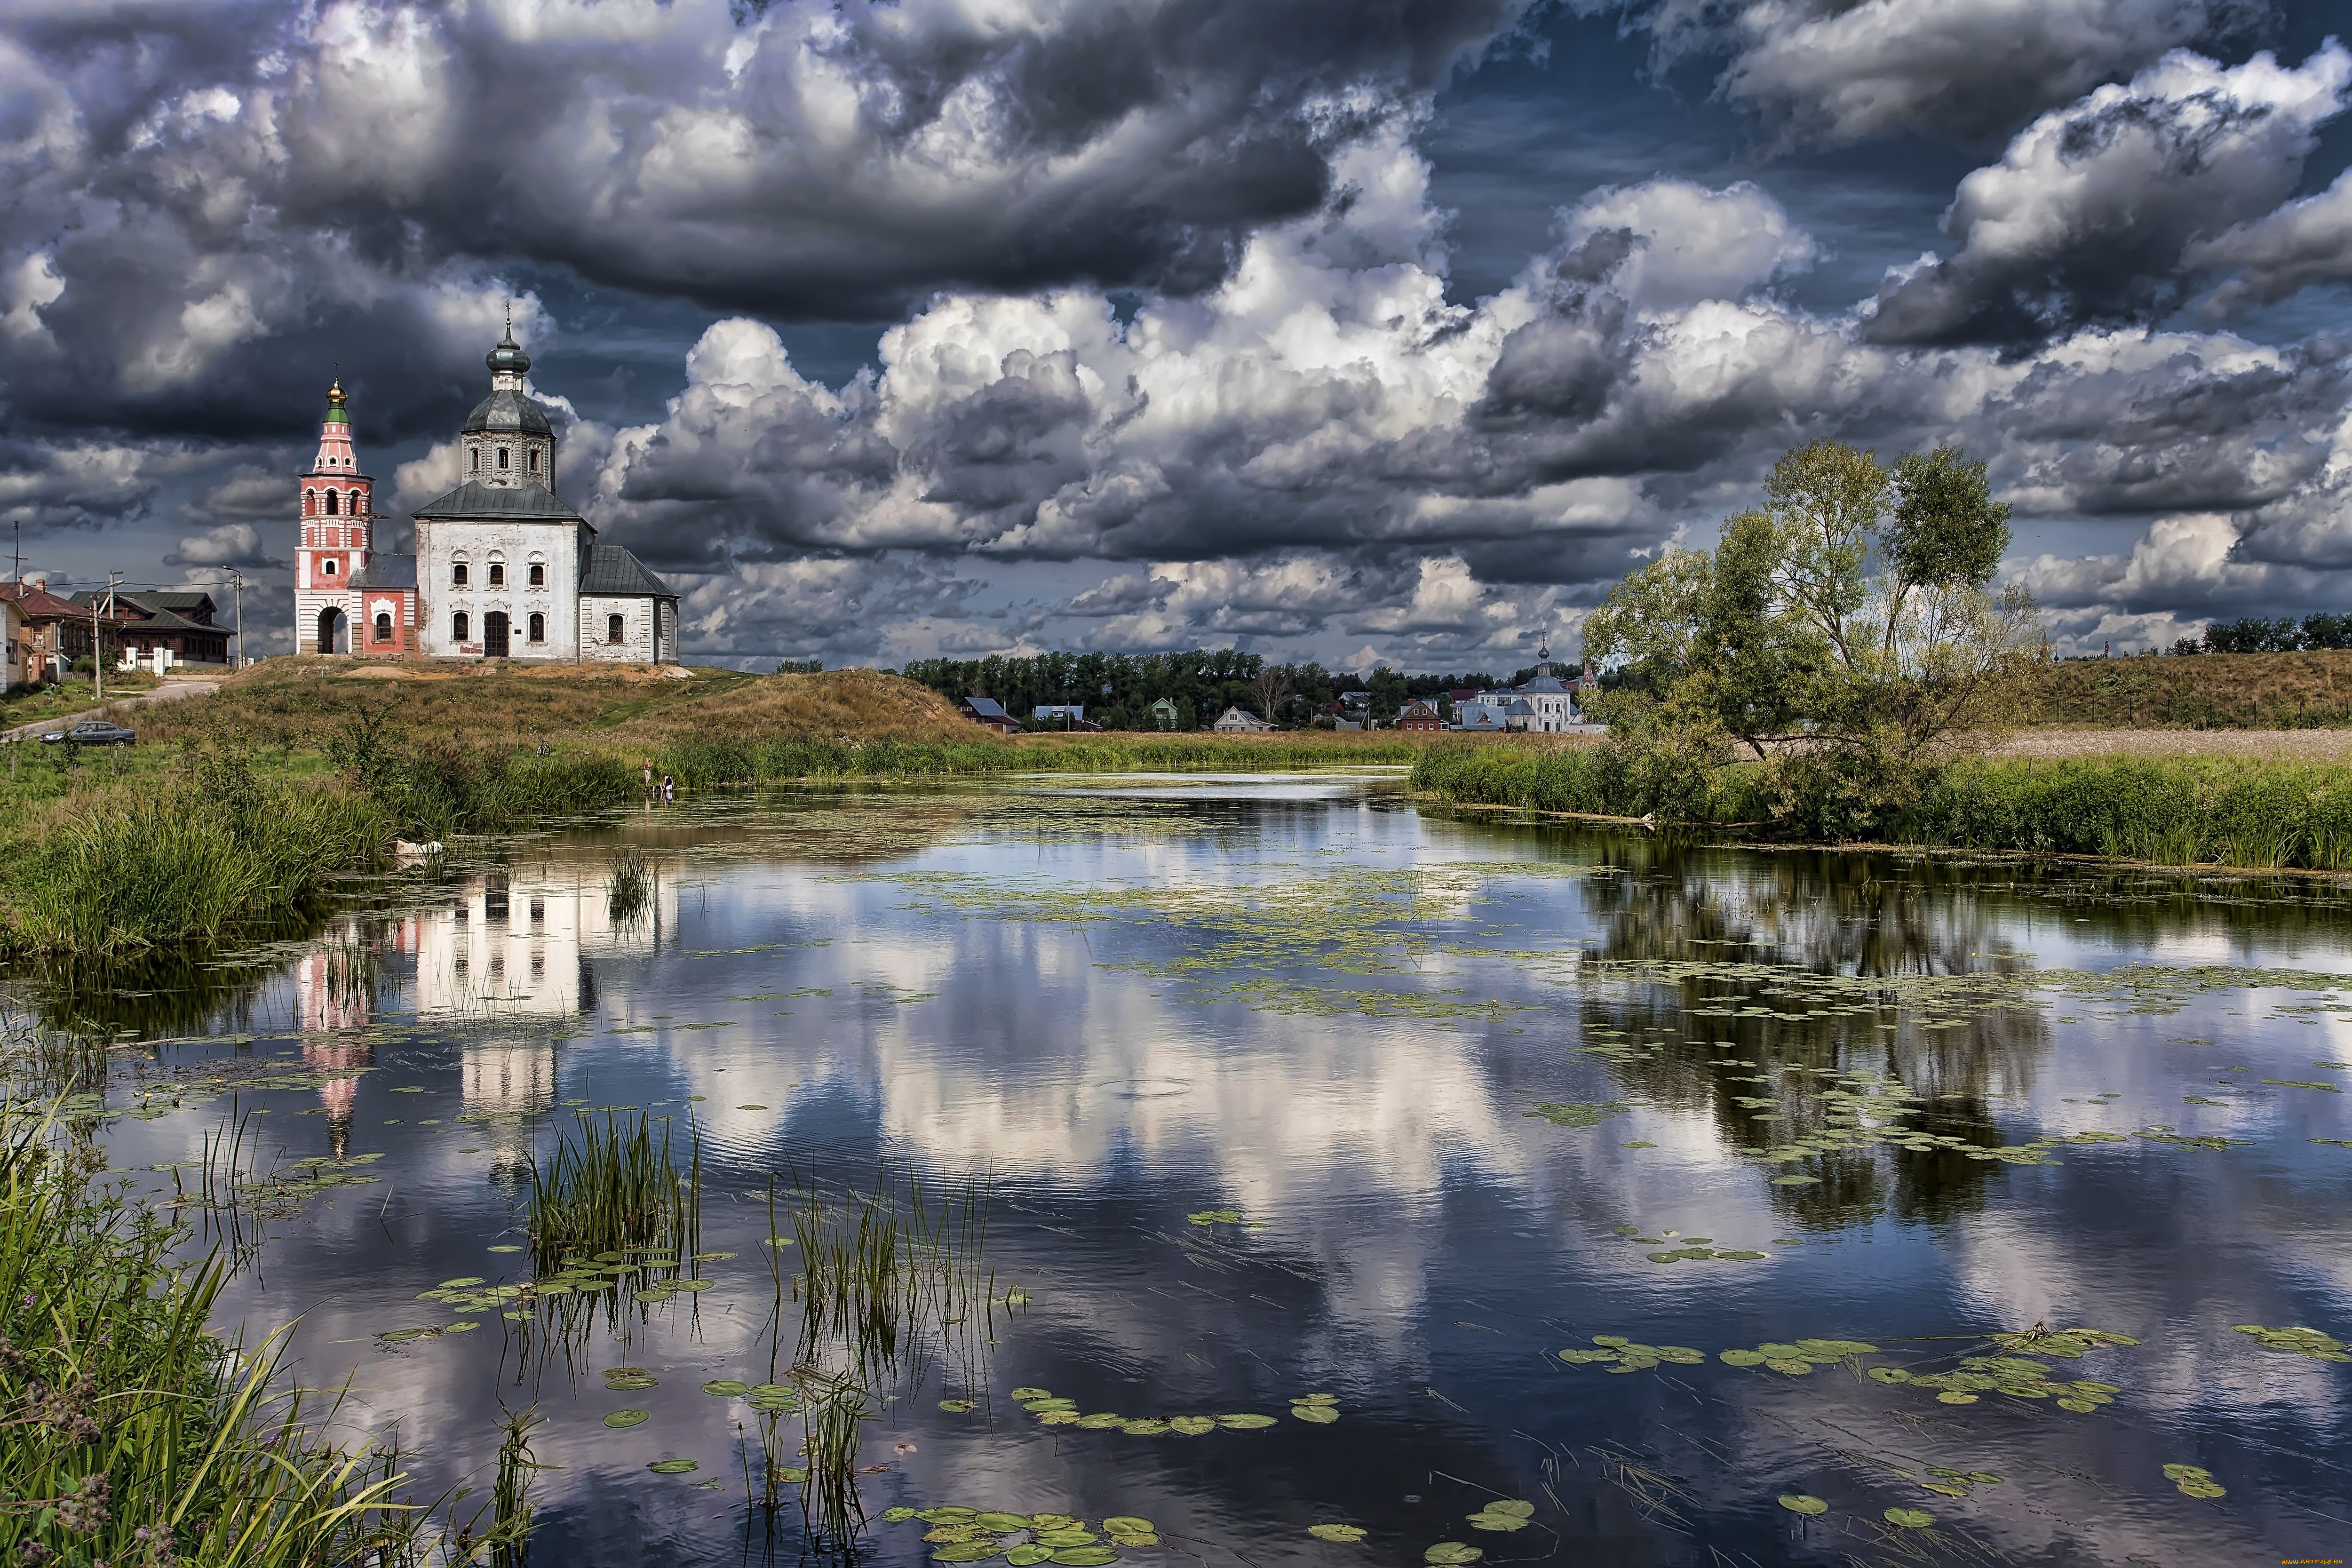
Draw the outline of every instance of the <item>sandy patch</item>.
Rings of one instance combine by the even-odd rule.
[[[435,680],[451,679],[447,673],[386,666],[364,666],[344,672],[343,679],[385,680]]]

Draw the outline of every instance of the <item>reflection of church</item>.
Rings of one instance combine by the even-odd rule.
[[[650,902],[633,919],[614,921],[599,866],[535,868],[524,876],[496,870],[473,880],[440,907],[401,917],[384,930],[347,920],[297,962],[293,974],[306,1063],[321,1075],[320,1097],[329,1118],[331,1156],[346,1158],[360,1075],[373,1063],[372,1046],[362,1032],[373,1020],[377,1001],[371,963],[396,957],[414,958],[413,1010],[420,1023],[553,1023],[595,1008],[596,990],[591,958],[596,952],[650,952],[675,928],[678,906],[676,885],[659,878]],[[520,1119],[545,1112],[555,1100],[557,1064],[554,1038],[519,1028],[462,1040],[458,1066],[465,1120],[486,1123],[477,1136],[493,1155],[493,1168],[520,1169],[530,1158],[530,1133]]]

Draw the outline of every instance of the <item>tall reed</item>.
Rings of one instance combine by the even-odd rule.
[[[622,847],[614,857],[607,885],[609,920],[616,927],[625,926],[639,919],[650,906],[655,889],[656,873],[653,858],[644,850],[634,846]]]
[[[567,1258],[652,1250],[687,1257],[699,1249],[701,1216],[701,1141],[698,1128],[690,1130],[687,1165],[682,1171],[674,1156],[670,1125],[666,1118],[657,1140],[649,1116],[641,1111],[625,1118],[611,1113],[579,1116],[579,1140],[560,1134],[555,1148],[543,1162],[534,1155],[530,1170],[529,1228],[539,1272],[554,1273]]]

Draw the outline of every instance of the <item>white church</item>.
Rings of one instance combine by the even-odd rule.
[[[295,585],[300,652],[538,662],[676,663],[678,596],[623,546],[597,542],[594,527],[554,493],[555,435],[544,409],[523,390],[530,363],[509,329],[487,358],[492,390],[474,409],[460,432],[461,483],[415,512],[415,556],[377,555],[372,550],[372,483],[358,472],[341,386],[332,389],[319,458],[303,477],[304,523]]]

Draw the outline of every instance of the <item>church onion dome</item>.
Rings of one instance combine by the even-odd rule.
[[[519,375],[529,373],[531,360],[513,340],[509,323],[499,344],[486,357],[486,364],[492,373],[510,372]]]
[[[331,384],[327,395],[327,406],[323,418],[323,423],[336,423],[348,424],[347,396],[341,385],[339,376]]]

